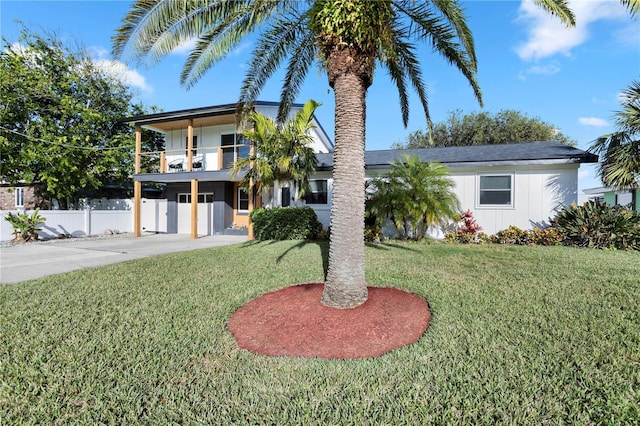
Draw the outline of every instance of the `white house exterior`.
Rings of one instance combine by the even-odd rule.
[[[172,233],[190,233],[194,238],[200,235],[245,232],[249,224],[248,213],[254,206],[254,199],[238,187],[238,180],[229,175],[230,164],[239,157],[248,155],[250,148],[236,136],[240,131],[236,122],[236,104],[225,105],[134,117],[122,120],[166,135],[166,150],[159,155],[158,173],[136,173],[134,180],[137,184],[155,182],[166,186],[167,200],[140,200],[134,203],[134,215],[139,216],[134,232],[143,230]],[[526,229],[542,225],[563,205],[577,201],[577,175],[580,164],[597,162],[597,156],[557,142],[534,142],[515,144],[397,150],[366,151],[365,156],[367,176],[372,177],[385,172],[391,163],[405,155],[417,155],[422,162],[436,161],[448,166],[462,210],[471,210],[485,233],[492,234],[511,225]],[[306,205],[312,207],[325,227],[329,227],[332,186],[333,144],[318,122],[314,121],[313,138],[319,166],[311,181],[312,193],[305,201],[291,200],[292,193],[286,184],[274,186],[271,200],[260,201],[256,193],[256,204],[273,206]],[[269,116],[276,117],[278,103],[257,102],[255,110]],[[303,106],[295,104],[293,113]],[[139,152],[137,157],[149,154]]]

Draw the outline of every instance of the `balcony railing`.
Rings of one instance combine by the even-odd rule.
[[[175,149],[162,151],[144,152],[140,153],[140,160],[144,168],[147,172],[158,173],[168,173],[198,171],[213,171],[226,169],[230,169],[235,161],[240,158],[247,157],[250,151],[250,145],[246,144],[231,145],[214,147],[201,147],[192,149],[191,167],[188,166],[189,156],[185,153],[185,149]]]

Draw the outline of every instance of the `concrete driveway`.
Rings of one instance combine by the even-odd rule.
[[[30,243],[1,248],[0,253],[0,284],[9,284],[74,270],[93,267],[174,252],[188,251],[202,248],[235,244],[247,241],[247,236],[207,236],[192,240],[188,235],[176,234],[149,234],[136,238],[129,236],[117,236],[113,238],[94,238],[59,240],[42,243]]]

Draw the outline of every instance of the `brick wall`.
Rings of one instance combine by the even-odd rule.
[[[15,204],[15,187],[0,187],[0,210],[16,210],[17,208]],[[42,206],[42,201],[35,195],[35,191],[33,187],[23,187],[24,195],[24,207],[19,207],[22,209],[30,210]]]

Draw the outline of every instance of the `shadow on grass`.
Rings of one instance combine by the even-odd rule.
[[[368,247],[378,250],[382,250],[387,251],[393,248],[399,249],[416,253],[420,251],[414,248],[409,247],[405,244],[397,243],[383,242],[379,243],[368,242],[364,244]]]
[[[310,245],[319,247],[321,254],[323,265],[323,269],[324,279],[326,280],[328,268],[329,246],[329,241],[301,240],[289,247],[277,257],[276,262],[279,263],[291,252],[297,249],[299,250]],[[374,249],[388,251],[392,249],[398,249],[416,253],[420,251],[415,248],[409,247],[405,244],[399,243],[384,242],[382,243],[365,243],[366,246]],[[242,244],[242,247],[269,246],[282,241],[270,240],[268,241],[248,241]]]

